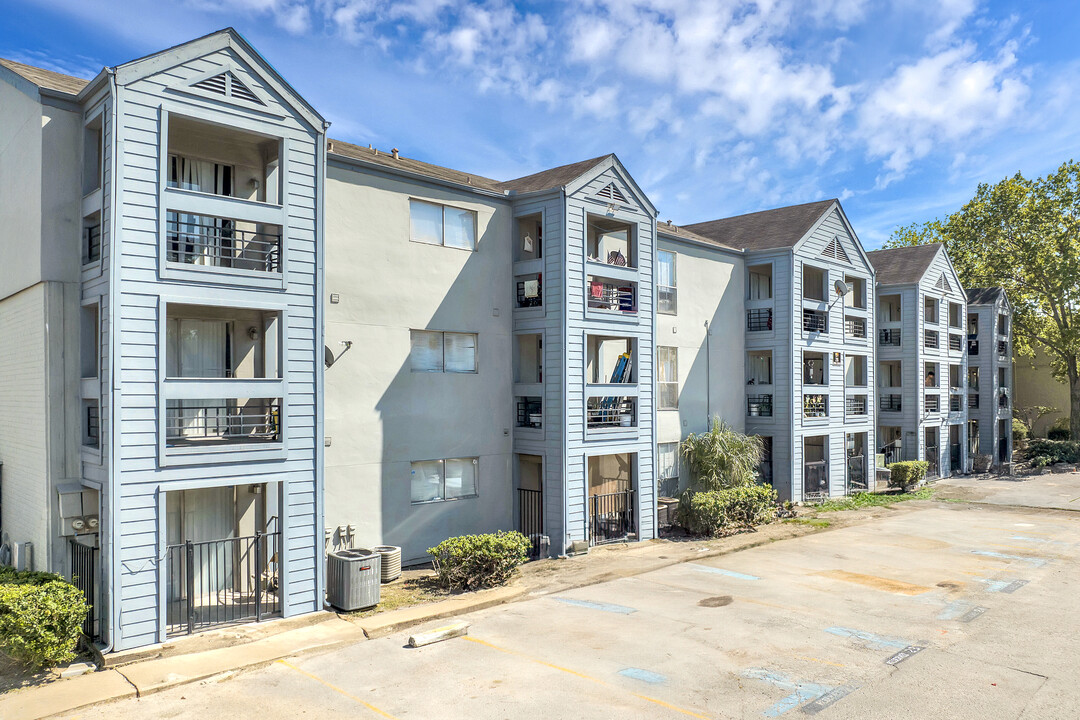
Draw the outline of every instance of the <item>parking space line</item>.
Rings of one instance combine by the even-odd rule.
[[[369,703],[341,688],[327,681],[316,675],[302,669],[284,660],[277,660],[277,662],[321,684],[334,691],[339,693],[360,704],[372,712],[382,717],[392,720],[397,720],[396,717]]]
[[[638,611],[634,608],[620,605],[588,601],[562,597],[553,597],[552,600],[573,606],[613,613],[629,615]]]
[[[536,658],[522,652],[501,647],[489,642],[473,636],[464,636],[462,639],[503,653],[523,658],[531,662],[560,671],[620,692],[626,692],[619,687],[598,678]],[[630,692],[629,695],[660,706],[690,717],[698,718],[702,720],[711,720],[706,716],[659,699],[637,693]]]
[[[897,594],[911,596],[930,592],[932,588],[913,584],[898,580],[840,570],[828,570],[816,572],[812,574],[861,585]]]
[[[693,563],[686,564],[691,568],[698,571],[718,574],[738,579],[755,581],[761,579],[760,577],[729,570],[696,564]]]

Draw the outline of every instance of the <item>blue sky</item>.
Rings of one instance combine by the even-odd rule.
[[[332,124],[331,137],[384,148],[399,147],[404,155],[503,180],[608,152],[615,152],[660,209],[660,219],[683,224],[838,196],[867,248],[879,247],[896,226],[946,215],[972,196],[979,182],[994,182],[1017,172],[1038,177],[1080,153],[1080,50],[1080,13],[1073,0],[1042,2],[815,0],[581,0],[566,3],[433,0],[0,0],[0,55],[88,78],[99,70],[230,25],[241,31]]]

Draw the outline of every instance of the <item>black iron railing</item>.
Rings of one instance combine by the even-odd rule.
[[[1004,340],[999,340],[997,343],[997,349],[999,358],[1006,358],[1008,355],[1008,342]]]
[[[867,400],[866,396],[852,396],[846,398],[845,408],[847,415],[856,416],[865,416],[867,413]]]
[[[1009,405],[1009,399],[1007,393],[1001,391],[998,396],[998,408],[1007,408]]]
[[[980,404],[980,395],[977,393],[969,393],[968,398],[968,409],[975,409],[979,408]]]
[[[91,447],[100,447],[100,406],[95,403],[88,403],[85,407],[85,436],[84,445]]]
[[[938,448],[937,446],[927,446],[925,450],[926,457],[926,461],[928,464],[928,474],[936,476],[940,476],[940,460]]]
[[[955,334],[950,334],[948,339],[949,345],[949,349],[953,351],[961,351],[963,348],[963,336]]]
[[[896,462],[901,461],[901,448],[895,441],[885,446],[880,449],[880,454],[882,454],[884,459],[884,463],[886,467]]]
[[[636,296],[636,287],[632,285],[620,285],[593,278],[590,278],[588,285],[588,307],[592,309],[614,311],[626,313],[637,313]]]
[[[866,457],[861,455],[859,456],[848,456],[847,461],[846,494],[851,494],[855,492],[860,492],[868,490],[867,478]]]
[[[925,412],[940,412],[940,396],[936,394],[927,394],[924,396],[925,404]]]
[[[867,333],[866,320],[862,318],[852,318],[850,317],[845,319],[845,333],[848,337],[859,338],[867,338]]]
[[[589,529],[591,545],[625,539],[630,533],[634,532],[634,491],[621,491],[612,493],[590,495],[589,502],[590,525]]]
[[[71,555],[71,571],[70,575],[73,585],[81,591],[88,606],[89,610],[82,626],[82,633],[88,638],[93,640],[99,637],[97,620],[99,616],[98,608],[99,604],[99,595],[97,587],[98,548],[82,544],[75,539],[70,539],[69,544]]]
[[[216,441],[223,442],[273,442],[281,440],[280,413],[280,399],[251,399],[242,404],[226,402],[215,405],[213,401],[191,400],[171,400],[167,401],[166,424],[166,443],[171,446],[194,442]]]
[[[518,399],[517,406],[517,427],[526,428],[542,428],[542,415],[543,409],[541,397],[526,397]]]
[[[747,331],[768,331],[773,329],[773,313],[771,308],[759,308],[757,309],[751,309],[747,311]]]
[[[804,464],[804,480],[803,491],[804,499],[809,500],[819,500],[829,497],[827,464],[826,460],[817,462],[808,462]]]
[[[886,328],[879,331],[879,345],[884,346],[900,346],[901,342],[901,328]]]
[[[884,411],[899,412],[902,410],[901,395],[897,394],[884,394],[879,396],[879,408]]]
[[[979,356],[979,340],[973,338],[969,336],[968,341],[968,354],[971,356]]]
[[[809,332],[823,333],[827,332],[827,316],[825,312],[817,310],[807,309],[803,308],[803,327],[804,331]]]
[[[539,274],[534,278],[521,280],[516,283],[516,299],[518,308],[538,307],[542,306],[542,281]]]
[[[953,394],[949,396],[950,404],[950,412],[960,412],[963,408],[963,404],[962,395],[957,394]]]
[[[168,635],[188,634],[214,626],[258,620],[281,613],[279,565],[280,532],[272,532],[243,537],[167,545],[166,629]]]
[[[167,260],[171,262],[246,269],[267,272],[280,272],[280,254],[282,235],[280,229],[272,230],[267,225],[258,230],[241,229],[235,220],[210,216],[185,214],[169,211],[166,219]]]
[[[627,397],[594,397],[588,399],[586,411],[587,428],[593,429],[602,428],[629,427],[636,427],[636,399]]]
[[[827,395],[821,394],[808,394],[803,397],[804,416],[810,418],[827,417],[828,413],[827,404]]]
[[[538,557],[541,550],[541,537],[544,531],[543,520],[542,491],[518,488],[518,530],[530,540],[532,557]]]
[[[939,348],[939,336],[938,331],[924,330],[924,346],[928,349],[935,349]]]
[[[101,255],[101,224],[84,227],[84,264],[94,262],[100,259]]]
[[[772,417],[773,413],[773,395],[769,394],[762,394],[760,395],[752,395],[747,397],[747,412],[748,416]]]

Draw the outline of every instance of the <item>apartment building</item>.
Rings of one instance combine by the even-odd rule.
[[[783,500],[811,501],[866,488],[874,472],[875,429],[871,409],[875,401],[874,333],[875,321],[874,271],[838,200],[828,200],[684,226],[686,230],[732,248],[744,250],[745,408],[745,431],[765,438],[767,477]]]
[[[967,409],[968,415],[967,432],[969,456],[990,456],[992,466],[1001,467],[1011,462],[1012,454],[1013,381],[1011,306],[1003,287],[967,289]]]
[[[4,462],[2,517],[4,552],[19,565],[76,576],[94,607],[86,629],[115,649],[133,648],[227,621],[308,612],[322,608],[322,321],[320,296],[325,122],[237,32],[226,30],[103,71],[89,82],[0,60],[0,296],[0,343],[15,362],[0,374],[0,461]]]
[[[942,243],[882,250],[868,253],[877,275],[878,331],[878,415],[879,450],[887,463],[902,460],[927,460],[930,474],[945,477],[968,469],[967,431],[969,391],[965,390],[968,379],[967,305],[965,293]]]
[[[717,417],[741,432],[745,427],[743,384],[731,380],[745,376],[745,339],[742,331],[746,276],[743,252],[670,223],[657,224],[656,291],[656,386],[657,430],[656,481],[660,506],[657,510],[663,524],[671,520],[668,510],[691,480],[679,454],[679,443],[692,433],[706,432]]]
[[[656,211],[614,154],[507,181],[493,180],[338,141],[331,141],[327,185],[327,354],[334,362],[327,372],[327,528],[332,543],[401,545],[405,561],[426,559],[425,550],[451,535],[516,527],[534,539],[536,553],[562,554],[572,546],[654,536],[653,287]]]

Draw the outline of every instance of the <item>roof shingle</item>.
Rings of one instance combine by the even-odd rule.
[[[966,295],[968,304],[975,305],[991,305],[995,303],[999,297],[1005,295],[1004,287],[990,287],[988,288],[972,288],[966,289]]]
[[[566,186],[605,159],[611,155],[605,155],[561,166],[498,184],[501,189],[521,193],[549,190]]]
[[[696,233],[728,247],[757,250],[792,247],[799,242],[827,210],[838,201],[831,199],[791,206],[699,223],[684,225],[683,229]]]
[[[739,249],[713,239],[688,230],[684,227],[677,226],[669,222],[661,222],[657,221],[657,230],[658,234],[670,237],[688,239],[707,244],[733,250]]]
[[[89,81],[79,78],[28,65],[11,60],[0,58],[0,65],[8,69],[41,88],[69,94],[76,95],[87,85]]]
[[[909,246],[874,251],[866,253],[874,268],[878,283],[884,285],[913,284],[918,283],[929,268],[938,251],[943,247],[942,243]]]
[[[435,179],[497,192],[501,190],[499,181],[408,158],[400,155],[395,159],[390,153],[337,140],[329,139],[328,144],[328,152],[342,156],[362,160],[393,169],[403,170]]]

